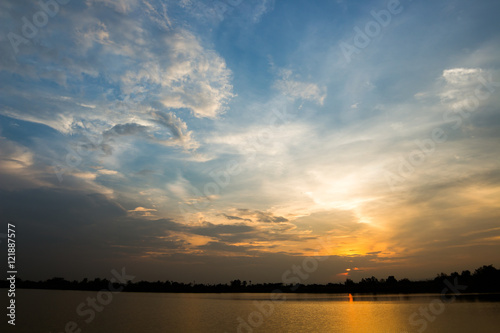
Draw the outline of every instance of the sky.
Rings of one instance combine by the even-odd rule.
[[[236,279],[266,282],[328,283],[373,276],[419,279],[491,264],[500,268],[500,41],[499,2],[494,0],[309,1],[259,0],[77,0],[7,1],[0,2],[0,214],[5,234],[7,221],[16,224],[19,278],[37,280],[57,276],[73,279],[111,277],[111,271],[123,269],[138,279],[217,283]]]

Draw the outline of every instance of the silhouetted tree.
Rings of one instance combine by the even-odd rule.
[[[389,276],[386,281],[386,282],[388,285],[392,285],[397,284],[397,281],[394,276]]]
[[[235,288],[236,289],[241,287],[241,282],[238,278],[238,280],[234,280],[230,282],[231,288]]]
[[[206,285],[193,282],[187,284],[166,280],[165,282],[159,281],[154,282],[142,281],[134,282],[128,281],[124,284],[115,281],[112,287],[117,288],[122,287],[123,291],[134,292],[191,292],[195,293],[214,292],[248,292],[269,293],[275,290],[279,290],[283,292],[310,293],[426,293],[431,292],[440,294],[446,280],[452,283],[456,282],[467,287],[465,293],[487,293],[500,292],[500,271],[491,265],[485,265],[475,270],[473,274],[468,270],[461,273],[454,272],[449,275],[440,272],[433,280],[419,281],[411,281],[406,278],[397,281],[394,276],[390,276],[385,280],[374,277],[364,278],[358,283],[349,278],[343,283],[313,284],[309,285],[299,284],[266,283],[254,284],[239,280],[233,280],[228,284]],[[60,277],[51,278],[45,281],[26,281],[16,277],[16,288],[39,289],[85,290],[97,291],[109,288],[110,280],[97,278],[93,280],[85,278],[80,282],[74,281],[70,282]],[[9,282],[5,280],[0,280],[0,288],[8,288]]]

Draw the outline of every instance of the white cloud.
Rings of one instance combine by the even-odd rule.
[[[31,113],[23,112],[25,110],[20,110],[9,108],[9,107],[0,109],[0,114],[12,118],[30,122],[42,124],[50,127],[62,133],[71,133],[74,122],[75,121],[73,115],[69,114],[61,114],[63,113],[55,114],[35,114]],[[29,98],[28,101],[32,101]]]
[[[78,42],[81,46],[84,52],[85,52],[96,44],[110,44],[110,34],[105,24],[100,21],[96,18],[90,18],[87,23],[88,24],[77,28],[76,33]]]
[[[285,94],[293,98],[298,99],[298,98],[306,100],[312,101],[322,106],[324,101],[327,95],[327,90],[325,86],[321,86],[321,87],[314,83],[304,82],[298,81],[293,78],[293,74],[291,70],[280,70],[280,79],[275,82],[275,87],[281,91]]]
[[[92,181],[96,179],[97,175],[96,173],[88,172],[73,172],[72,175],[78,178],[80,178],[84,180],[90,180]]]
[[[274,9],[274,0],[261,0],[256,6],[253,13],[252,20],[255,22],[259,22],[262,16],[271,11]]]
[[[118,175],[119,173],[118,171],[105,169],[99,169],[98,172],[99,173],[103,175]]]
[[[11,96],[18,96],[16,108],[7,106],[0,109],[0,114],[13,118],[47,125],[62,133],[83,136],[98,135],[120,124],[137,124],[149,127],[142,135],[151,141],[167,146],[181,147],[192,152],[199,147],[193,133],[173,109],[190,109],[194,116],[201,118],[215,118],[227,109],[227,104],[234,95],[231,80],[232,72],[227,67],[224,59],[212,49],[203,46],[201,40],[188,31],[178,28],[172,31],[166,5],[160,2],[146,1],[129,1],[87,0],[87,8],[75,11],[71,6],[63,18],[72,22],[72,28],[62,34],[69,39],[56,38],[61,31],[57,31],[50,25],[45,28],[46,34],[54,36],[49,44],[58,56],[39,55],[35,73],[32,82],[46,74],[37,73],[47,68],[55,68],[64,78],[61,82],[66,85],[54,89],[37,87],[21,91],[11,87]],[[112,9],[121,13],[129,13],[140,7],[141,15],[125,16],[120,20],[106,19],[106,14],[112,15]],[[75,87],[85,92],[88,84],[92,84],[92,92],[77,96],[70,96]],[[165,133],[170,132],[170,138],[157,139],[152,133],[159,129]],[[189,156],[192,160],[206,161],[212,158],[201,153]],[[157,32],[150,28],[151,22],[162,27],[162,32],[153,39],[151,34]],[[165,107],[173,110],[159,117],[160,102]],[[99,78],[99,83],[87,81],[88,77]],[[111,146],[120,145],[119,141],[106,143]],[[156,125],[151,118],[151,113],[156,114]],[[91,124],[91,130],[81,124]],[[95,59],[90,67],[88,59]],[[157,103],[153,109],[151,102]],[[57,97],[53,92],[59,90]]]
[[[453,85],[458,85],[462,86],[476,83],[478,77],[483,71],[479,68],[454,68],[450,69],[444,70],[442,75],[446,82]]]
[[[488,89],[497,89],[498,84],[494,83],[493,78],[493,72],[488,70],[484,70],[480,68],[454,68],[443,71],[442,77],[445,83],[438,95],[444,105],[452,109],[459,110],[464,109],[473,111],[486,102],[491,98],[492,94]],[[486,85],[492,85],[489,87]]]
[[[128,212],[145,212],[158,211],[155,209],[150,209],[142,207],[137,207],[133,210],[129,210]]]
[[[156,215],[157,209],[147,208],[139,206],[132,210],[128,210],[127,213],[132,216],[150,217],[156,217]]]
[[[464,99],[464,94],[469,94],[473,93],[475,87],[479,83],[478,78],[484,72],[480,69],[476,68],[456,68],[452,69],[448,69],[443,71],[442,75],[445,85],[439,95],[443,102],[455,102]]]
[[[149,1],[145,0],[143,0],[143,4],[145,5],[145,9],[148,14],[149,19],[154,22],[161,28],[165,30],[169,30],[170,29],[172,24],[171,23],[170,19],[167,14],[167,7],[165,3],[160,3],[161,8],[155,8]]]
[[[225,110],[227,102],[234,96],[230,82],[231,72],[226,66],[225,61],[213,51],[203,48],[195,36],[186,31],[182,31],[165,40],[170,49],[169,57],[171,64],[164,71],[160,83],[166,90],[162,102],[165,107],[172,108],[187,108],[192,110],[195,116],[200,117],[214,118]]]

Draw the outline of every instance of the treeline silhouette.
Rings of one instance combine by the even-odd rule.
[[[266,293],[275,291],[299,293],[372,293],[388,294],[409,293],[441,293],[448,284],[466,286],[466,290],[460,289],[460,293],[491,293],[500,292],[500,270],[490,265],[480,267],[472,273],[467,270],[460,273],[455,272],[448,275],[443,273],[439,274],[432,280],[418,281],[411,281],[406,278],[397,280],[394,276],[390,276],[386,279],[378,279],[374,277],[364,278],[357,283],[348,278],[344,283],[310,284],[259,283],[253,284],[249,281],[234,280],[227,284],[209,284],[183,283],[168,281],[147,282],[149,281],[128,282],[124,284],[112,283],[113,289],[128,292],[188,293]],[[16,288],[97,291],[110,288],[110,280],[97,278],[90,280],[86,278],[81,281],[68,281],[63,278],[56,277],[45,281],[30,281],[17,278],[16,283]],[[6,280],[0,280],[0,288],[9,288],[10,282]]]

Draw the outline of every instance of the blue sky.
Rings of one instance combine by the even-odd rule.
[[[50,3],[43,9],[37,1],[5,1],[1,3],[0,66],[0,189],[2,217],[19,223],[27,243],[20,250],[26,261],[25,278],[45,278],[58,275],[76,278],[106,274],[113,267],[125,266],[142,278],[217,282],[243,277],[256,281],[280,280],[284,270],[308,256],[330,256],[306,282],[342,281],[347,275],[355,280],[368,275],[425,278],[439,271],[471,269],[484,264],[500,264],[500,214],[499,135],[500,45],[497,1],[380,1],[166,0],[88,0]]]

